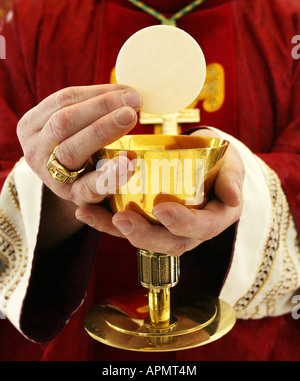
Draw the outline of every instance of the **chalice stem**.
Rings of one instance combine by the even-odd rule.
[[[160,253],[155,253],[151,251],[139,249],[138,252],[138,260],[139,280],[142,286],[148,289],[148,300],[149,316],[152,327],[164,328],[169,326],[171,317],[170,289],[176,285],[179,280],[180,266],[179,257],[174,257]]]
[[[171,313],[170,292],[170,288],[149,288],[148,293],[148,299],[149,315],[152,326],[160,328],[169,326],[170,322]]]

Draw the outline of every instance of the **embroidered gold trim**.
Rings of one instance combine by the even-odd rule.
[[[284,251],[284,255],[282,261],[282,268],[279,280],[273,288],[264,296],[263,300],[260,304],[265,303],[269,315],[274,314],[276,307],[276,298],[289,292],[296,289],[298,281],[298,276],[292,259],[289,253],[287,242],[289,228],[292,218],[288,203],[281,187],[281,184],[277,174],[264,163],[259,161],[265,174],[268,184],[273,207],[273,220],[269,235],[267,239],[261,264],[255,280],[248,292],[241,298],[237,301],[234,307],[238,316],[242,316],[245,309],[247,309],[247,318],[255,317],[258,314],[259,306],[249,310],[249,306],[255,299],[261,291],[271,275],[274,266],[274,262],[277,258],[279,249]]]
[[[0,257],[5,264],[0,274],[0,291],[2,294],[3,299],[1,309],[5,311],[7,303],[12,293],[19,283],[26,269],[28,257],[24,251],[23,242],[13,225],[0,208]]]
[[[218,63],[212,63],[207,66],[206,80],[203,87],[201,92],[191,106],[191,107],[195,108],[199,101],[203,100],[203,107],[205,111],[210,112],[215,112],[219,110],[222,106],[224,102],[225,98],[225,74],[224,69],[222,65]]]
[[[274,315],[276,308],[276,298],[288,294],[288,293],[297,289],[298,281],[298,275],[296,269],[296,265],[293,260],[290,253],[287,240],[288,238],[288,234],[286,234],[283,240],[282,245],[284,249],[286,256],[282,260],[282,264],[283,270],[280,275],[279,279],[272,289],[266,295],[263,300],[263,303],[266,303],[267,307],[267,311],[268,315]],[[288,231],[289,228],[293,220],[291,213],[289,214],[284,231]],[[299,247],[298,250],[299,253]]]
[[[4,314],[6,312],[7,304],[11,296],[20,282],[27,268],[29,258],[26,244],[23,240],[17,229],[9,217],[5,214],[4,210],[0,207],[0,259],[1,263],[0,270],[0,282],[1,304],[1,310]],[[2,190],[3,194],[0,196],[6,197],[5,202],[16,207],[15,211],[14,218],[22,220],[22,213],[21,215],[17,191],[13,179],[13,170],[7,179]],[[17,163],[15,167],[16,168],[19,163]]]
[[[20,210],[20,206],[18,194],[16,187],[12,179],[12,175],[10,174],[8,177],[8,188],[12,199],[16,207]]]
[[[2,254],[2,250],[0,249],[0,277],[1,275],[4,271],[6,271],[7,268],[9,264],[9,262],[7,258],[7,257]],[[2,243],[1,236],[0,239],[0,246],[1,248]],[[0,279],[0,283],[1,285],[1,281]]]

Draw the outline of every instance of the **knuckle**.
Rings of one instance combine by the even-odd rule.
[[[222,230],[219,223],[216,223],[215,219],[208,219],[206,222],[206,228],[203,237],[200,238],[204,240],[209,240],[215,237],[220,234],[221,230]]]
[[[195,227],[192,222],[185,219],[184,222],[184,223],[179,222],[172,224],[169,228],[168,226],[169,229],[172,233],[173,234],[177,236],[186,236],[188,237],[194,233]]]
[[[243,200],[242,200],[239,206],[235,208],[234,207],[234,212],[232,222],[233,223],[237,222],[241,217],[242,216],[243,208]]]
[[[71,120],[70,111],[69,113],[68,109],[65,108],[58,111],[53,114],[52,115],[49,120],[49,124],[51,131],[52,135],[57,139],[59,139],[62,137],[67,126],[70,124]]]
[[[140,239],[139,239],[133,235],[134,236],[127,237],[132,246],[136,248],[139,248],[141,245]]]
[[[93,130],[94,135],[102,141],[106,141],[109,138],[108,129],[104,127],[106,126],[100,121],[99,122],[94,124],[93,126],[94,132]],[[111,128],[110,131],[112,130]]]
[[[189,218],[181,218],[177,216],[168,227],[168,230],[174,235],[180,237],[187,237],[194,236],[195,232],[195,225],[196,227],[194,215],[188,219]]]
[[[25,124],[23,119],[22,119],[18,122],[16,131],[18,139],[19,139],[20,143],[22,143],[24,139],[25,128],[24,124]]]
[[[17,125],[16,131],[18,139],[22,142],[28,133],[29,130],[32,123],[31,118],[32,111],[30,109],[28,112],[23,115],[23,116],[19,121]]]
[[[34,167],[34,163],[36,162],[35,157],[35,149],[33,147],[29,146],[25,151],[24,149],[24,158],[27,164],[32,168]]]
[[[187,240],[184,239],[176,241],[175,245],[174,245],[170,248],[166,254],[170,255],[171,256],[177,257],[182,255],[183,254],[187,251],[187,246],[186,241]]]
[[[132,246],[136,247],[134,248],[139,248],[144,247],[146,251],[147,249],[152,250],[150,246],[149,241],[144,235],[139,234],[135,234],[135,233],[134,229],[133,232],[125,237],[128,239]]]
[[[57,149],[56,153],[56,157],[60,164],[61,164],[70,170],[76,170],[78,165],[78,161],[79,154],[77,149],[70,139],[67,139],[61,143]]]
[[[83,178],[79,181],[78,182],[76,189],[76,194],[80,196],[78,197],[79,196],[75,197],[78,199],[80,197],[80,199],[85,201],[86,202],[93,203],[97,201],[99,201],[99,194],[95,193],[92,188],[90,182],[88,181],[88,177],[84,177],[86,178]]]
[[[100,95],[99,98],[99,103],[101,110],[102,114],[105,115],[109,114],[123,105],[121,98],[122,91],[117,89],[108,92]]]
[[[111,109],[110,102],[111,94],[107,93],[109,94],[103,94],[100,98],[100,103],[102,110],[103,113],[106,114],[110,113]]]
[[[68,200],[73,203],[77,205],[81,205],[81,203],[79,199],[78,198],[78,194],[75,190],[75,187],[72,185],[71,185],[68,191]]]
[[[53,99],[54,106],[58,109],[64,108],[65,107],[71,104],[76,100],[75,91],[73,87],[70,87],[60,90],[54,94]]]

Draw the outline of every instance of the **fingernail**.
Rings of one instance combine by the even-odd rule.
[[[162,224],[167,226],[171,224],[174,220],[174,218],[170,213],[166,212],[153,212],[154,215]]]
[[[143,106],[142,105],[143,102],[141,97],[137,92],[133,91],[126,91],[122,96],[122,97],[124,104],[135,109],[139,109]]]
[[[76,216],[77,219],[86,224],[90,226],[94,226],[95,222],[93,218],[89,216]]]
[[[116,122],[119,126],[127,126],[134,122],[135,118],[135,114],[133,110],[129,108],[125,107],[124,107],[120,109],[114,114],[114,118]]]
[[[133,227],[132,223],[128,220],[122,219],[116,219],[118,220],[113,220],[113,223],[120,232],[124,235],[128,235],[133,231]]]

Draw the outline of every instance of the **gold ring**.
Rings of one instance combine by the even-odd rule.
[[[73,183],[86,168],[86,167],[88,163],[87,161],[84,167],[77,171],[69,171],[58,162],[55,156],[57,146],[56,146],[53,151],[50,157],[46,166],[47,169],[50,175],[57,181],[64,184],[69,184]]]

